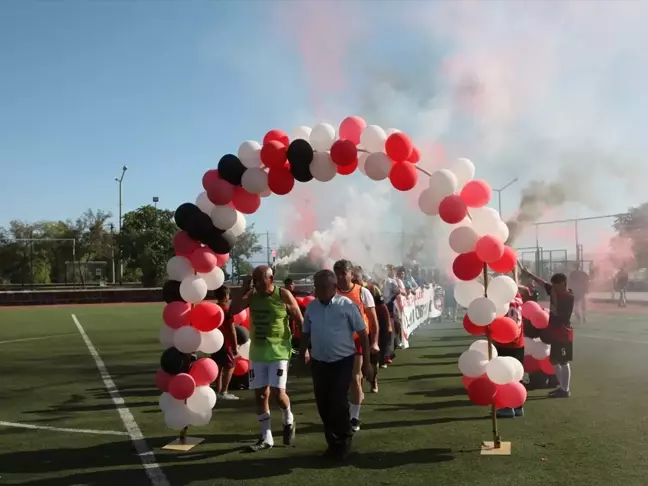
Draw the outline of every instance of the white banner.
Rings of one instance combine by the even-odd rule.
[[[401,326],[401,341],[404,348],[410,347],[408,341],[413,333],[418,327],[427,323],[432,319],[439,317],[443,308],[443,302],[435,303],[435,292],[433,287],[426,287],[424,288],[418,288],[414,294],[398,297],[395,302],[395,310],[396,318],[400,320]]]

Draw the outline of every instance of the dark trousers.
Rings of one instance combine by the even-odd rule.
[[[323,423],[327,442],[330,447],[344,446],[350,443],[352,436],[349,409],[349,390],[352,379],[355,354],[334,362],[311,361],[311,367],[315,398],[319,414]]]

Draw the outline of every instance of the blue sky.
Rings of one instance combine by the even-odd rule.
[[[246,139],[260,139],[269,128],[290,129],[323,120],[336,124],[346,115],[359,114],[374,122],[404,129],[423,142],[438,141],[460,148],[477,163],[478,173],[497,187],[517,175],[521,181],[504,198],[505,211],[515,211],[520,189],[532,178],[578,177],[593,155],[607,150],[630,164],[616,169],[602,162],[596,164],[597,179],[588,193],[606,192],[606,197],[568,205],[556,216],[569,217],[622,211],[642,197],[625,189],[629,178],[623,175],[612,186],[607,171],[626,171],[647,164],[643,161],[646,96],[640,98],[646,77],[643,29],[631,28],[637,12],[593,16],[582,10],[553,12],[554,1],[522,11],[510,2],[480,2],[466,10],[444,2],[382,2],[379,12],[366,2],[194,1],[75,1],[45,2],[6,0],[0,3],[0,169],[3,176],[0,191],[0,226],[11,220],[67,219],[91,207],[117,212],[117,178],[124,163],[129,167],[124,184],[124,211],[132,210],[158,196],[162,207],[172,208],[198,195],[202,174]],[[490,90],[485,114],[477,120],[457,114],[429,93],[448,90],[448,80],[438,75],[450,64],[459,65],[464,75],[476,73]],[[538,140],[569,151],[586,147],[568,166],[534,159]],[[280,203],[270,197],[251,219],[259,229],[274,232],[279,224]],[[359,174],[333,184],[335,192],[347,185],[366,185]],[[510,50],[517,42],[525,47],[524,56]],[[549,113],[549,107],[561,108],[563,113]]]

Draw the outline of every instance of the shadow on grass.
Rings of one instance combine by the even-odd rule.
[[[444,397],[465,396],[466,392],[465,388],[461,387],[454,388],[445,388],[434,390],[422,390],[410,392],[405,393],[405,395],[420,396],[431,397]]]
[[[423,359],[433,360],[442,359],[456,359],[460,357],[462,353],[460,352],[456,352],[452,353],[449,353],[433,355],[424,355],[420,357]]]
[[[415,411],[431,411],[457,407],[473,406],[472,402],[466,398],[463,400],[453,400],[438,402],[424,402],[410,403],[388,404],[381,404],[387,407],[393,407],[391,408],[375,408],[376,411],[381,412],[392,412]],[[460,418],[455,419],[460,421]]]

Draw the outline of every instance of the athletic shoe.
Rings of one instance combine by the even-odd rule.
[[[381,364],[380,367],[381,369],[385,369],[387,368],[387,364]]]
[[[294,442],[296,431],[296,423],[294,422],[291,424],[284,425],[283,434],[283,444],[286,446],[292,446]]]
[[[387,357],[385,360],[385,364],[387,365],[392,364],[392,357]]]
[[[524,417],[524,409],[521,407],[514,409],[515,417]]]
[[[360,422],[358,419],[354,418],[353,417],[350,421],[351,427],[352,432],[355,433],[359,431],[360,429]]]
[[[378,393],[378,386],[375,382],[371,387],[371,393]]]
[[[502,409],[498,409],[496,412],[497,417],[500,418],[512,418],[516,417],[514,409],[510,408],[504,408]]]
[[[225,393],[221,393],[217,394],[218,400],[231,401],[239,400],[239,397],[235,395],[228,392],[223,392]]]
[[[571,396],[570,392],[568,391],[563,390],[562,388],[559,388],[549,393],[548,398],[567,398]]]
[[[250,446],[250,448],[249,448],[251,452],[257,452],[271,449],[273,446],[267,442],[262,438],[260,438],[255,444]]]

